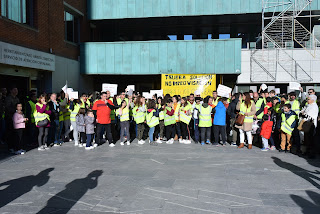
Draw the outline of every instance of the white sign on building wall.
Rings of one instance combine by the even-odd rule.
[[[44,52],[38,51],[31,49],[2,42],[0,42],[0,63],[19,66],[45,70],[54,71],[55,71],[55,55],[49,54]]]

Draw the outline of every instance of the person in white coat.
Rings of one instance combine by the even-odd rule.
[[[308,105],[307,105],[301,110],[301,114],[300,115],[305,121],[309,121],[313,123],[309,132],[308,133],[304,133],[304,144],[306,145],[307,149],[307,153],[310,158],[314,158],[315,156],[314,151],[316,150],[315,147],[315,136],[316,130],[319,111],[319,108],[316,102],[317,98],[317,96],[315,95],[309,95],[307,99]]]

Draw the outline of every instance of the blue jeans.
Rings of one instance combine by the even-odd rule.
[[[87,134],[86,137],[87,137],[86,142],[86,147],[90,147],[91,145],[91,139],[92,141],[93,134]]]
[[[61,139],[62,131],[64,123],[64,121],[60,121],[62,122],[59,122],[59,129],[57,137],[58,139],[57,140],[59,141]]]
[[[176,133],[178,136],[179,139],[182,135],[181,134],[181,126],[180,122],[176,122]]]
[[[153,136],[155,129],[155,127],[153,127],[149,129],[149,138],[150,142],[153,142],[154,141]]]
[[[200,137],[199,126],[199,119],[194,119],[194,129],[195,141],[198,142],[200,141]]]

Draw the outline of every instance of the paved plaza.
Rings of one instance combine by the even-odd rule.
[[[47,151],[32,150],[21,156],[3,157],[0,163],[0,213],[13,214],[21,213],[60,214],[66,213],[79,214],[122,213],[165,214],[214,213],[218,214],[283,213],[303,213],[307,214],[320,213],[320,159],[310,160],[290,154],[286,154],[275,151],[262,152],[257,147],[252,150],[244,149],[229,146],[223,147],[175,144],[171,145],[162,144],[157,146],[140,145],[135,142],[130,146],[121,146],[117,144],[115,148],[110,148],[105,144],[93,150],[89,151],[76,147],[71,143],[67,143],[60,147],[55,147]]]

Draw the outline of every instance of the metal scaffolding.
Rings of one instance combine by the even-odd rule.
[[[297,20],[303,18],[310,19],[310,24],[312,19],[311,10],[311,6],[312,0],[262,0],[262,32],[261,36],[257,42],[261,42],[262,46],[262,50],[251,50],[251,82],[275,82],[277,79],[277,71],[282,70],[291,76],[292,80],[300,82],[305,81],[312,81],[311,75],[303,69],[293,57],[293,50],[295,46],[300,46],[314,57],[315,57],[317,48],[320,47],[320,43],[311,32],[311,24],[309,29]],[[303,11],[310,11],[310,15],[304,15]]]

